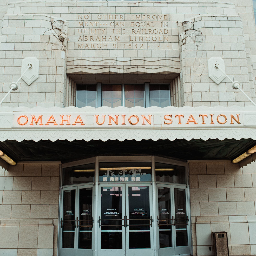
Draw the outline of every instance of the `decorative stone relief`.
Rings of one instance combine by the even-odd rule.
[[[208,60],[208,66],[209,76],[216,84],[220,84],[226,77],[225,70],[225,65],[224,60],[220,57],[213,57]]]
[[[39,74],[39,61],[37,58],[33,57],[28,57],[24,59],[23,58],[21,72],[21,78],[28,84],[26,85],[31,85],[37,78],[38,80]]]

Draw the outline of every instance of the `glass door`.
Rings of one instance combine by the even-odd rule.
[[[144,252],[147,256],[153,255],[152,244],[153,233],[152,230],[152,209],[151,186],[140,184],[135,185],[104,185],[99,186],[101,200],[100,204],[99,229],[99,244],[98,242],[99,250],[99,255],[105,256],[109,255],[114,256],[119,256],[124,255],[131,256],[142,255]]]
[[[151,199],[152,191],[151,192],[152,186],[140,184],[136,185],[126,185],[126,214],[127,218],[126,233],[126,256],[140,256],[144,254],[148,256],[153,255],[153,232],[152,227],[153,221],[152,212],[152,197]]]
[[[187,205],[188,203],[188,192],[186,186],[178,185],[158,185],[158,228],[159,240],[158,244],[159,248],[159,256],[176,255],[185,254],[190,255],[189,235],[189,214]]]
[[[76,256],[85,255],[92,256],[93,224],[93,207],[92,202],[93,192],[92,187],[81,186],[77,187],[75,185],[71,187],[67,187],[62,190],[61,220],[60,227],[61,231],[60,240],[60,255],[65,256],[78,255]]]
[[[103,185],[99,187],[100,193],[99,212],[100,214],[98,222],[99,222],[99,236],[98,241],[99,255],[106,256],[110,255],[113,256],[125,256],[125,226],[126,222],[125,213],[125,185],[114,185]]]

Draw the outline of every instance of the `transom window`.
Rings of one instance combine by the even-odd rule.
[[[108,85],[99,83],[96,85],[78,85],[76,95],[76,107],[83,107],[87,106],[96,107],[107,106],[113,108],[121,106],[124,106],[129,108],[138,106],[143,107],[157,106],[158,107],[166,107],[171,105],[170,84],[152,84],[146,83],[141,85],[125,84],[120,84]]]

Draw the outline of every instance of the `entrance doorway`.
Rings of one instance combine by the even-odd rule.
[[[100,209],[99,226],[100,230],[99,235],[99,255],[106,256],[107,255],[120,256],[124,255],[131,256],[141,255],[145,253],[145,255],[153,255],[153,247],[152,242],[153,238],[152,225],[153,220],[152,215],[152,186],[145,184],[138,184],[135,186],[131,184],[122,185],[110,184],[108,185],[103,185],[99,186],[101,199],[99,207]]]
[[[60,208],[59,243],[59,256],[66,256],[139,256],[143,255],[152,256],[183,255],[191,255],[191,237],[190,224],[189,189],[187,183],[186,163],[158,157],[145,156],[147,157],[98,157],[63,165]]]

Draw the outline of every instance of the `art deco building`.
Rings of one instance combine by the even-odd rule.
[[[146,1],[22,0],[1,0],[0,5],[0,179],[0,256],[118,256],[223,255],[256,255],[256,163],[256,97],[255,93],[256,65],[255,1],[250,0]]]

